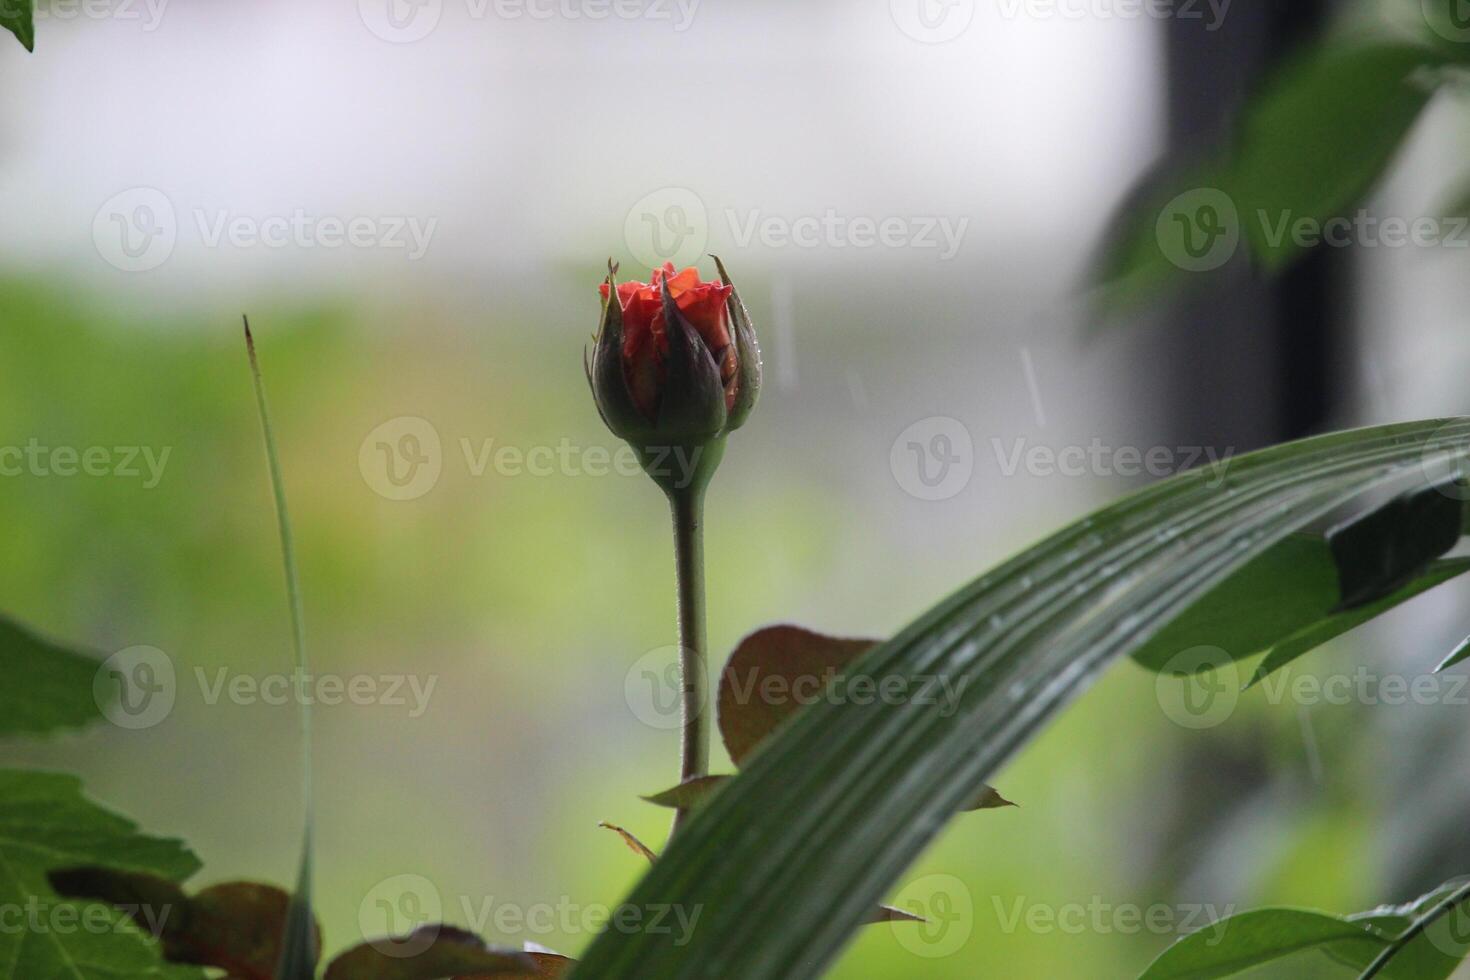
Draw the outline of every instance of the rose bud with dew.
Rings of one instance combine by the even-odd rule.
[[[586,369],[596,405],[608,428],[635,448],[646,471],[668,491],[677,481],[706,483],[723,454],[725,436],[745,423],[757,399],[760,383],[760,352],[749,317],[719,259],[715,259],[722,282],[702,281],[695,267],[676,273],[671,263],[653,271],[649,282],[617,283],[614,265],[602,286],[603,316]]]

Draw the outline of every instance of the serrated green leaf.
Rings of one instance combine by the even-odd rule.
[[[1208,470],[1186,473],[1139,492],[1063,530],[973,582],[852,665],[852,671],[914,684],[939,672],[964,692],[952,713],[912,701],[863,705],[826,699],[804,709],[686,824],[628,900],[634,904],[677,903],[706,910],[688,942],[676,947],[647,933],[603,934],[592,944],[576,973],[601,980],[666,980],[707,976],[713,963],[723,975],[759,980],[819,974],[950,815],[1114,658],[1131,652],[1225,578],[1287,535],[1366,493],[1422,477],[1426,469],[1465,460],[1470,419],[1409,423],[1323,436],[1239,457],[1223,478]]]
[[[69,775],[0,769],[0,905],[13,909],[36,909],[34,917],[28,912],[24,930],[0,929],[0,980],[120,980],[203,980],[198,969],[164,964],[156,943],[127,921],[125,914],[105,905],[63,899],[53,890],[46,874],[57,868],[92,865],[180,880],[198,870],[199,862],[180,842],[140,835],[134,823],[101,808],[83,796],[80,781]],[[89,928],[78,925],[89,921],[100,924]]]
[[[1370,957],[1389,945],[1390,939],[1365,924],[1349,922],[1340,917],[1308,910],[1281,908],[1270,908],[1250,911],[1224,919],[1184,937],[1165,950],[1140,976],[1139,980],[1209,980],[1232,976],[1253,967],[1310,949],[1318,949],[1331,945],[1344,948],[1365,947]]]
[[[94,694],[94,680],[101,663],[94,658],[65,648],[39,636],[8,618],[0,617],[0,677],[24,681],[0,684],[0,736],[46,734],[57,730],[75,728],[100,720],[103,716]]]
[[[0,0],[0,27],[9,30],[29,52],[34,50],[34,25],[33,0]]]

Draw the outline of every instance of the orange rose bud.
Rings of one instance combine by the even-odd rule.
[[[603,315],[587,370],[596,405],[610,430],[630,443],[645,457],[659,450],[703,450],[743,424],[754,405],[760,382],[760,354],[749,318],[718,259],[722,282],[705,282],[692,267],[676,273],[671,263],[653,272],[649,282],[616,283],[614,266],[602,286]]]

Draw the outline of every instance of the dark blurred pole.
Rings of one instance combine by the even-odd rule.
[[[1342,393],[1333,386],[1330,372],[1350,341],[1341,296],[1340,257],[1331,249],[1318,249],[1275,281],[1259,278],[1240,261],[1178,306],[1165,333],[1169,381],[1164,400],[1180,444],[1209,445],[1239,452],[1323,429]],[[1207,19],[1172,18],[1166,21],[1168,124],[1171,156],[1195,157],[1225,144],[1244,101],[1275,67],[1324,28],[1330,0],[1235,0],[1217,31],[1206,30]]]
[[[1317,249],[1274,280],[1257,275],[1240,257],[1175,304],[1162,327],[1163,410],[1175,445],[1207,446],[1238,453],[1323,429],[1344,393],[1334,385],[1331,371],[1350,343],[1337,250]],[[1219,29],[1208,32],[1200,19],[1171,18],[1166,23],[1169,158],[1195,160],[1225,146],[1245,101],[1284,60],[1323,29],[1328,11],[1328,0],[1234,0]],[[1265,796],[1270,784],[1269,744],[1261,731],[1235,739],[1198,743],[1178,756],[1170,773],[1176,809],[1154,831],[1155,874],[1179,884],[1196,867],[1200,842],[1224,839],[1241,803]]]

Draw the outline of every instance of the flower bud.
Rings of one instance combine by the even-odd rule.
[[[723,266],[717,259],[723,282],[703,282],[693,267],[676,274],[671,262],[654,271],[648,283],[617,283],[613,265],[601,288],[604,304],[602,319],[586,369],[597,408],[608,427],[638,450],[645,469],[668,490],[674,477],[654,470],[654,464],[681,453],[683,462],[703,458],[702,464],[680,466],[686,480],[706,480],[723,453],[723,438],[746,421],[754,405],[760,385],[760,354],[748,313],[738,299]]]

